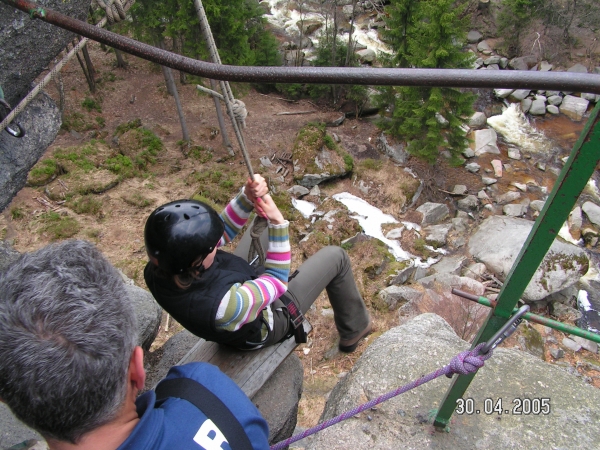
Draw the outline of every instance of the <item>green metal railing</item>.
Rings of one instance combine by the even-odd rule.
[[[461,69],[408,69],[309,67],[251,67],[218,65],[192,59],[150,46],[68,17],[25,0],[0,0],[1,2],[30,14],[32,18],[36,18],[150,61],[192,74],[218,80],[256,82],[343,84],[483,88],[541,89],[570,91],[600,94],[600,75],[565,72],[505,71],[484,71]],[[506,322],[567,218],[600,159],[600,102],[598,102],[557,180],[550,196],[536,221],[503,286],[495,303],[481,296],[475,300],[493,307],[471,348],[490,339]],[[446,427],[460,397],[464,395],[474,375],[460,376],[454,378],[435,419],[435,427]],[[598,342],[598,335],[526,312],[524,318]]]
[[[472,344],[472,348],[489,339],[496,333],[511,315],[520,298],[559,232],[600,160],[600,101],[594,109],[571,154],[561,172],[547,201],[514,263],[499,294],[495,307],[490,313]],[[475,375],[461,375],[454,378],[450,387],[443,400],[434,422],[435,427],[443,428],[447,426],[456,406],[456,402],[463,396]]]
[[[523,315],[523,319],[536,323],[547,326],[556,330],[584,338],[597,343],[600,343],[600,335],[592,332],[551,319],[528,312]],[[452,293],[485,306],[495,308],[498,302],[486,298],[486,297],[474,295],[457,289],[452,289]],[[512,312],[513,314],[518,311],[515,307]]]

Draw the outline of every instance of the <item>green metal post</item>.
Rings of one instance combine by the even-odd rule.
[[[499,294],[496,307],[490,314],[474,340],[471,348],[491,338],[509,318],[518,301],[563,225],[600,160],[600,102],[594,109],[559,176],[547,201],[514,263]],[[475,374],[465,376],[461,375],[454,377],[451,385],[442,402],[434,423],[437,428],[445,428],[448,424],[456,406],[456,401],[464,395]]]

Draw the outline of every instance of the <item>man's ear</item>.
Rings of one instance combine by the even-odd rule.
[[[134,383],[134,385],[138,390],[142,390],[144,388],[146,375],[145,373],[143,359],[143,350],[140,346],[136,346],[133,351],[130,361],[129,370],[129,380]]]

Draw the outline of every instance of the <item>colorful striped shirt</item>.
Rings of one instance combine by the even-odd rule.
[[[282,225],[268,224],[268,234],[269,242],[265,257],[265,273],[253,280],[234,284],[223,298],[218,308],[215,320],[217,328],[227,331],[236,331],[245,324],[254,321],[261,312],[271,330],[273,326],[273,319],[271,309],[267,307],[277,299],[286,291],[291,261],[291,250],[289,242],[289,222],[285,221]],[[247,221],[253,209],[253,205],[247,198],[242,190],[226,207],[220,215],[225,224],[225,231],[218,246],[227,244],[238,234]],[[268,331],[263,327],[263,339]]]

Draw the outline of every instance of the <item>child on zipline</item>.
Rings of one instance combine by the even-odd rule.
[[[371,332],[372,325],[368,311],[354,281],[349,258],[341,247],[327,246],[305,261],[288,282],[291,258],[288,230],[289,221],[285,220],[269,194],[267,184],[262,176],[255,174],[255,180],[248,179],[244,187],[219,216],[214,209],[202,202],[194,200],[180,200],[168,203],[154,210],[147,220],[144,234],[146,249],[150,260],[144,270],[146,284],[159,304],[176,320],[189,331],[204,339],[248,350],[275,344],[294,335],[301,341],[302,314],[306,313],[323,289],[327,291],[334,313],[334,319],[340,338],[338,346],[341,352],[354,352],[360,341]],[[255,268],[239,255],[247,255],[251,239],[249,231],[245,233],[234,254],[217,249],[230,242],[244,226],[253,209],[268,221],[268,227],[260,238],[267,250],[264,268]]]

